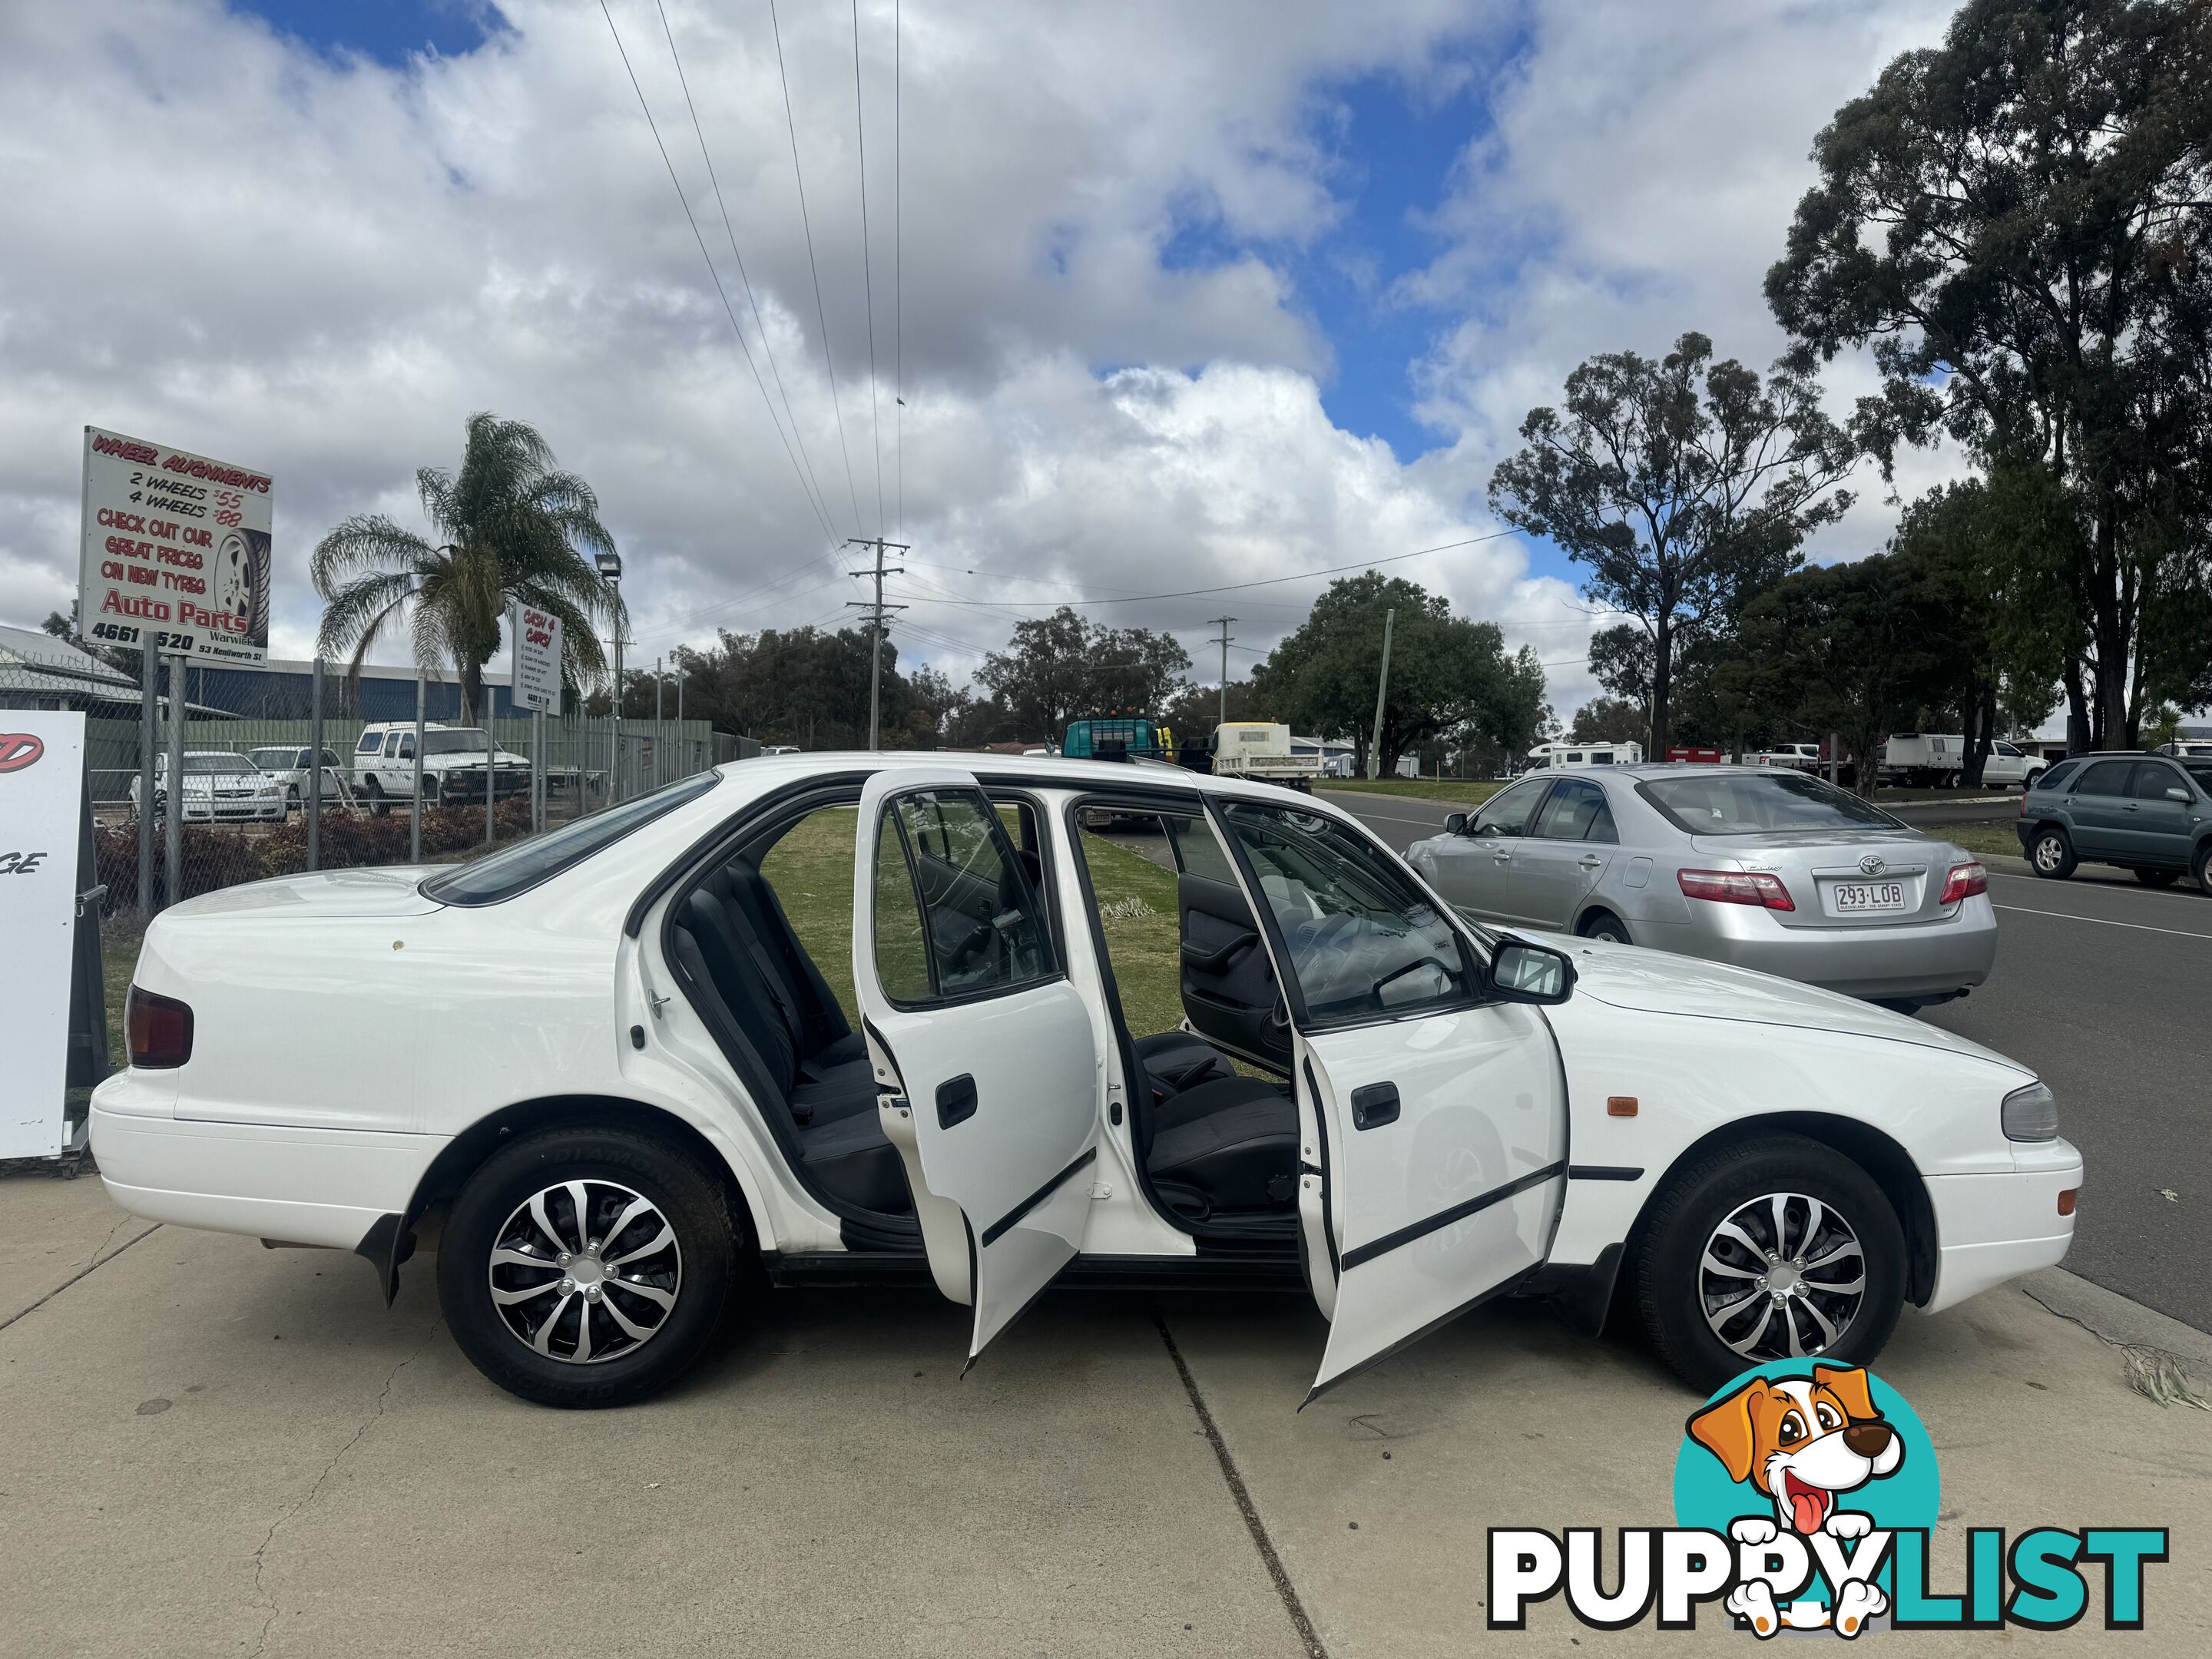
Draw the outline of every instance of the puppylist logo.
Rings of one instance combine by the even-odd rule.
[[[1969,1528],[1963,1594],[1937,1594],[1931,1586],[1929,1539],[1939,1513],[1936,1456],[1924,1426],[1901,1395],[1863,1369],[1801,1359],[1774,1362],[1742,1374],[1690,1416],[1675,1459],[1674,1527],[1618,1528],[1610,1593],[1601,1565],[1602,1528],[1492,1528],[1489,1534],[1489,1627],[1525,1629],[1528,1607],[1563,1593],[1569,1612],[1590,1628],[1620,1631],[1654,1618],[1660,1629],[1693,1629],[1701,1603],[1763,1640],[1790,1632],[1826,1631],[1847,1640],[1879,1629],[2059,1630],[2098,1615],[2107,1629],[2143,1628],[2145,1569],[2167,1559],[2165,1528],[2033,1525],[2008,1540],[2004,1528]],[[2094,1580],[2101,1579],[2101,1607],[2093,1606]]]

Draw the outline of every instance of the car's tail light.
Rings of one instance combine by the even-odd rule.
[[[189,1006],[179,1000],[150,993],[133,984],[129,989],[126,1007],[126,1024],[131,1063],[135,1067],[149,1069],[173,1068],[184,1065],[191,1056],[193,1036],[193,1013]]]
[[[1677,872],[1678,886],[1686,897],[1755,906],[1779,911],[1794,911],[1795,906],[1790,894],[1778,878],[1771,873],[1684,870]]]
[[[1967,896],[1987,893],[1986,872],[1978,862],[1968,862],[1951,866],[1940,901],[1942,905],[1948,906],[1961,902]]]
[[[2059,1131],[2055,1098],[2047,1086],[2039,1082],[2019,1088],[2004,1097],[2001,1105],[2001,1126],[2006,1137],[2015,1141],[2045,1141],[2056,1139]]]

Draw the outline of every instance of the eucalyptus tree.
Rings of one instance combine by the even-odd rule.
[[[1624,350],[1589,358],[1568,374],[1563,407],[1533,409],[1520,428],[1526,447],[1496,467],[1488,489],[1492,508],[1508,522],[1551,540],[1589,570],[1583,593],[1630,619],[1604,641],[1608,689],[1649,703],[1651,752],[1662,754],[1668,741],[1678,658],[1683,647],[1729,626],[1744,603],[1798,566],[1805,537],[1844,513],[1852,497],[1838,486],[1861,453],[1863,440],[1830,417],[1803,361],[1778,363],[1766,379],[1732,359],[1715,362],[1709,337],[1686,331],[1661,360]],[[1632,688],[1620,672],[1640,667],[1649,678]]]
[[[618,621],[622,605],[617,590],[600,577],[590,555],[615,550],[592,491],[580,476],[556,469],[550,448],[530,425],[478,411],[466,421],[464,455],[457,472],[426,466],[416,474],[417,492],[436,540],[401,526],[382,514],[356,514],[325,534],[311,557],[311,575],[325,605],[317,649],[325,658],[349,654],[348,678],[356,686],[364,657],[386,633],[407,626],[417,667],[433,672],[450,665],[459,678],[465,722],[477,720],[489,712],[483,689],[483,668],[500,649],[508,603],[514,599],[551,614],[562,623],[563,678],[572,687],[596,682],[605,668],[597,629]]]
[[[2201,0],[1967,0],[1938,46],[1900,55],[1818,136],[1813,153],[1820,180],[1802,198],[1765,290],[1775,315],[1805,349],[1822,356],[1870,346],[1894,430],[1917,441],[1947,432],[1990,465],[2047,469],[2075,526],[2052,526],[2074,547],[2062,611],[2080,617],[2081,638],[2063,668],[2077,738],[2105,747],[2130,744],[2146,707],[2212,689],[2212,638],[2203,602],[2212,569],[2212,7]]]

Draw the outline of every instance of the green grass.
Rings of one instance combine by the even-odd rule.
[[[1505,786],[1503,781],[1465,781],[1421,779],[1350,780],[1324,783],[1319,787],[1328,793],[1363,793],[1431,799],[1470,808],[1479,806]]]
[[[1932,838],[1949,842],[1978,858],[1998,856],[2020,859],[2023,854],[2011,823],[1934,823],[1923,827],[1923,832]]]

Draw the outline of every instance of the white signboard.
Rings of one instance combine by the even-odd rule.
[[[139,646],[148,629],[156,634],[160,648],[205,662],[258,664],[266,657],[270,602],[272,495],[268,475],[89,426],[85,430],[79,629],[88,637],[123,646]]]
[[[0,1006],[6,1054],[0,1064],[0,1158],[55,1156],[62,1151],[81,823],[83,809],[85,716],[82,713],[0,710]]]
[[[561,714],[562,671],[562,624],[556,617],[517,601],[509,607],[509,633],[513,648],[511,691],[514,706],[557,716]]]

